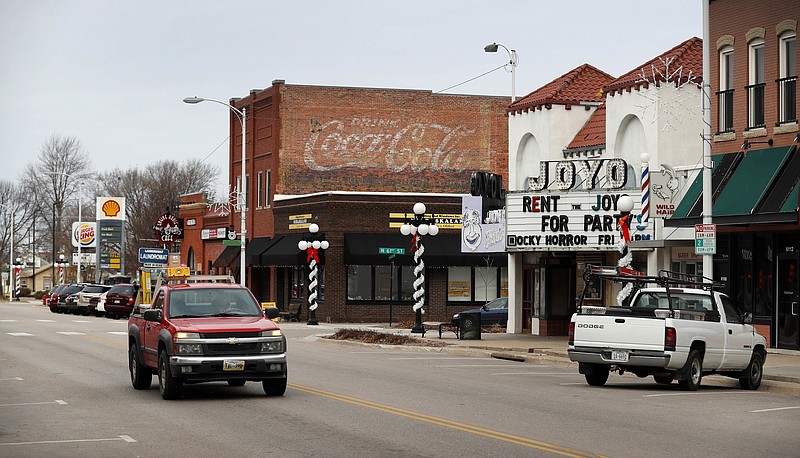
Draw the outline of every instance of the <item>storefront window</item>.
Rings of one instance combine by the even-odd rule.
[[[353,265],[348,267],[347,281],[348,301],[412,301],[414,290],[413,284],[414,278],[413,267],[403,266],[393,266],[379,265],[375,266],[365,265]]]
[[[774,286],[773,278],[774,280],[775,251],[772,234],[760,234],[755,237],[756,249],[754,263],[756,268],[754,274],[755,306],[754,315],[769,317],[773,316]]]
[[[457,267],[448,267],[448,301],[457,302],[467,302],[472,300],[471,275],[471,268],[467,266],[461,266]]]
[[[292,267],[292,280],[291,295],[291,299],[305,299],[305,271],[304,267]]]
[[[736,256],[737,258],[735,291],[735,302],[743,311],[753,311],[753,239],[751,234],[740,234],[737,238]]]
[[[487,302],[499,297],[508,297],[508,268],[456,266],[448,268],[448,302]]]
[[[347,288],[347,300],[368,300],[372,299],[372,284],[373,280],[372,273],[372,266],[356,265],[348,266],[348,272],[347,279],[348,283]]]

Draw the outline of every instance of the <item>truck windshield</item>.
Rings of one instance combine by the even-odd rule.
[[[171,291],[168,296],[166,309],[168,316],[172,318],[191,317],[215,317],[238,316],[261,316],[262,312],[259,306],[247,290],[227,288],[197,288],[199,289]]]

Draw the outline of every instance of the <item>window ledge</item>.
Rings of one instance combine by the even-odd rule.
[[[749,138],[753,138],[766,137],[767,135],[767,129],[764,127],[758,127],[760,128],[755,128],[751,130],[748,130],[743,133],[743,137],[747,139]]]
[[[716,142],[721,142],[732,141],[736,140],[736,133],[734,132],[730,132],[726,133],[715,134],[712,141]]]
[[[800,129],[797,122],[791,123],[783,124],[774,128],[773,133],[776,134],[792,133],[800,131]]]

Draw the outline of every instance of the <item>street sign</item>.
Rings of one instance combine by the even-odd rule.
[[[222,242],[224,246],[241,246],[241,240],[237,239],[232,240],[228,239],[230,240],[223,240]]]
[[[716,254],[716,224],[695,224],[695,254],[701,255],[709,254],[711,255]]]
[[[405,249],[403,248],[385,247],[379,247],[379,254],[385,254],[394,255],[401,254],[399,255],[405,254]]]
[[[165,249],[153,248],[139,248],[139,263],[150,263],[164,265],[168,263],[169,251]]]

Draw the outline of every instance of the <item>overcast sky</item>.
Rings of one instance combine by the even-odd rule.
[[[616,77],[694,36],[702,37],[702,0],[648,1],[634,0],[479,1],[469,0],[337,1],[149,0],[0,0],[0,158],[4,180],[17,181],[26,164],[34,163],[41,147],[52,134],[78,137],[98,171],[149,165],[164,159],[200,158],[219,168],[222,183],[227,180],[228,114],[226,107],[211,103],[187,105],[181,99],[193,95],[224,100],[246,96],[250,90],[269,87],[276,78],[291,84],[418,89],[438,92],[492,70],[508,60],[507,52],[484,53],[484,45],[495,41],[517,51],[516,96],[524,95],[586,62]],[[501,69],[444,92],[511,96],[511,74]]]

